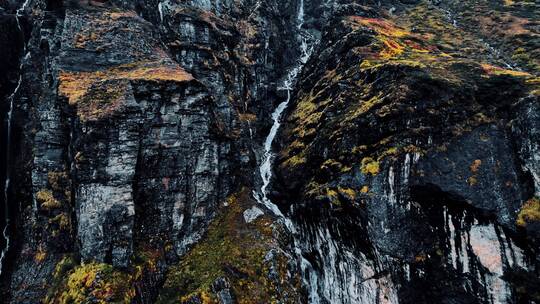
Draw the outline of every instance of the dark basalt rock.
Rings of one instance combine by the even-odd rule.
[[[12,148],[21,150],[15,165],[18,169],[12,180],[18,185],[14,199],[21,202],[22,208],[17,216],[16,254],[10,261],[12,272],[3,275],[5,302],[21,303],[52,302],[76,296],[112,301],[124,291],[136,302],[155,302],[168,271],[190,248],[204,237],[206,229],[229,195],[244,185],[253,186],[258,147],[276,96],[274,83],[283,73],[267,67],[290,65],[276,54],[284,49],[289,34],[266,30],[270,23],[287,30],[282,16],[295,13],[284,8],[284,3],[271,3],[252,13],[253,4],[223,3],[217,7],[197,2],[189,4],[168,2],[158,9],[158,1],[91,3],[64,4],[36,1],[28,4],[26,12],[35,12],[30,21],[33,27],[23,67],[23,84],[17,100],[15,127],[18,139]],[[78,282],[77,274],[95,271],[98,278],[119,289],[118,293],[95,291],[98,295],[82,288],[70,289],[68,282]],[[211,291],[225,303],[235,301],[234,282],[224,284],[217,282]],[[276,286],[290,284],[276,277]],[[278,41],[270,46],[261,43],[270,39]],[[104,272],[111,264],[114,270]],[[280,252],[274,259],[284,258]]]
[[[515,229],[516,216],[523,202],[532,196],[532,191],[518,179],[519,170],[516,166],[511,143],[506,134],[493,125],[479,127],[455,141],[450,143],[447,151],[432,154],[420,161],[416,168],[418,177],[413,177],[411,185],[434,185],[444,192],[466,202],[472,206],[496,217],[498,222],[510,229]]]
[[[4,13],[0,13],[0,48],[2,51],[3,56],[0,60],[0,68],[3,72],[0,81],[0,95],[3,100],[10,94],[12,93],[17,83],[18,78],[19,60],[22,50],[22,37],[17,28],[17,22],[14,15]],[[3,114],[7,112],[7,105],[2,103]]]

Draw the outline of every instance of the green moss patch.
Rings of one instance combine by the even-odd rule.
[[[145,276],[157,271],[157,261],[162,258],[160,251],[147,249],[145,250],[139,248],[136,252],[135,256],[132,262],[132,266],[124,270],[116,269],[112,265],[105,263],[93,262],[80,264],[74,255],[65,255],[57,264],[46,296],[42,303],[49,304],[90,303],[97,303],[101,304],[110,303],[132,303],[136,295],[136,285],[143,280]]]
[[[212,289],[212,284],[219,278],[225,278],[230,282],[232,291],[239,303],[274,303],[278,298],[282,299],[275,289],[274,282],[268,278],[268,265],[264,257],[273,246],[272,229],[272,220],[264,216],[249,224],[244,223],[243,211],[253,203],[248,190],[245,189],[239,193],[230,197],[227,205],[210,226],[206,235],[177,265],[170,268],[166,280],[159,298],[158,303],[182,303],[194,298],[204,303],[218,303]],[[279,267],[279,274],[282,280],[286,280],[286,260],[280,260]]]

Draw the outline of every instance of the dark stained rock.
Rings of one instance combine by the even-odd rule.
[[[523,187],[518,175],[519,170],[516,166],[511,143],[508,139],[508,135],[503,132],[493,125],[485,125],[477,128],[458,139],[449,143],[447,151],[431,154],[419,162],[416,168],[416,175],[410,183],[414,186],[431,185],[459,201],[463,201],[478,209],[482,210],[493,215],[499,223],[511,229],[515,229],[516,216],[522,204],[531,194],[527,186]]]
[[[12,178],[18,185],[15,197],[22,202],[16,221],[18,228],[16,251],[25,253],[13,258],[13,272],[6,276],[6,297],[17,303],[77,301],[88,298],[114,301],[124,295],[137,301],[154,302],[171,267],[205,236],[207,228],[229,195],[244,185],[253,186],[257,150],[275,100],[275,82],[284,72],[268,67],[274,65],[284,67],[291,63],[276,54],[285,49],[288,25],[282,22],[283,15],[295,12],[276,9],[287,5],[279,1],[260,8],[254,3],[224,3],[216,7],[207,3],[173,3],[114,1],[102,5],[83,3],[61,4],[36,0],[27,6],[25,12],[34,12],[30,21],[33,27],[23,67],[23,85],[18,97],[16,112],[17,147],[22,151],[17,160],[17,174]],[[91,288],[77,287],[87,274],[114,290],[105,292],[96,285]],[[217,285],[213,292],[226,302],[235,299],[234,291]],[[275,277],[276,286],[287,285],[289,298],[297,298],[289,283]],[[271,22],[285,31],[269,31]],[[265,260],[265,252],[258,252],[256,259]],[[270,47],[262,41],[276,40]],[[26,278],[30,268],[36,274]],[[237,277],[230,284],[238,287]],[[274,257],[284,259],[281,252]]]

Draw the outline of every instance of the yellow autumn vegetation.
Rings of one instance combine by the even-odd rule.
[[[63,96],[68,98],[70,104],[74,105],[86,94],[91,86],[96,83],[102,82],[106,80],[136,80],[159,81],[168,81],[183,82],[193,80],[193,76],[178,66],[173,64],[166,64],[162,62],[150,61],[141,61],[122,65],[109,69],[90,72],[61,71],[59,76],[60,82],[59,89],[59,93]]]

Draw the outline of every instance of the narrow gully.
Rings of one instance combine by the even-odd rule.
[[[312,36],[306,31],[302,29],[304,22],[304,1],[300,0],[297,18],[298,38],[301,44],[300,47],[301,55],[296,64],[287,74],[282,84],[278,89],[286,91],[287,95],[286,100],[279,104],[272,114],[273,125],[265,141],[264,148],[264,152],[261,164],[259,168],[259,172],[262,180],[262,185],[258,191],[254,191],[253,194],[256,200],[274,213],[278,217],[283,220],[290,230],[290,222],[283,214],[280,210],[268,197],[268,187],[271,181],[272,175],[272,167],[274,158],[274,154],[272,150],[272,146],[276,135],[281,125],[281,121],[283,113],[288,106],[291,99],[291,93],[294,87],[296,81],[304,65],[308,60],[312,53],[315,42]]]

